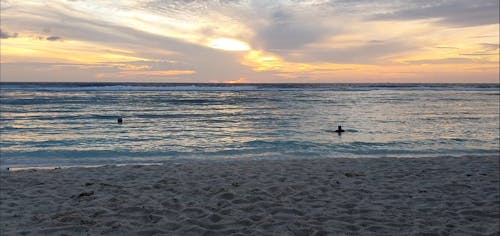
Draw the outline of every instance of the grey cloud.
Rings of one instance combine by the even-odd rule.
[[[2,31],[0,31],[0,38],[9,38],[10,37],[9,34]]]
[[[460,64],[475,63],[478,61],[473,59],[467,58],[444,58],[446,59],[441,59],[413,60],[405,61],[406,63],[413,64]]]
[[[268,18],[268,24],[266,25],[256,27],[257,33],[257,40],[261,42],[266,49],[272,51],[301,49],[304,45],[321,40],[325,36],[331,33],[332,30],[321,26],[321,21],[314,20],[312,21],[301,17],[292,10],[283,7],[273,11]]]
[[[259,36],[265,40],[266,47],[271,50],[274,49],[292,49],[303,46],[304,44],[312,42],[317,39],[320,34],[314,29],[300,25],[300,24],[285,22],[275,22],[270,25],[266,27],[259,32]]]
[[[405,8],[396,10],[390,13],[378,14],[368,18],[372,20],[407,20],[430,19],[438,18],[438,23],[448,25],[460,27],[464,27],[494,24],[498,24],[499,20],[499,0],[479,0],[475,1],[465,0],[453,0],[451,1],[435,1],[428,4],[423,4],[420,6],[414,6],[410,8]]]
[[[17,33],[11,34],[8,33],[1,30],[0,31],[0,38],[3,39],[11,38],[15,38],[19,35]]]
[[[58,36],[50,36],[46,38],[46,40],[51,41],[57,41],[62,40],[62,38]]]
[[[223,5],[238,4],[242,1],[238,0],[150,0],[146,1],[138,2],[135,7],[137,8],[147,10],[145,11],[161,14],[166,14],[172,16],[174,15],[192,18],[193,14],[199,14],[205,12],[209,10],[213,10]]]
[[[14,28],[19,28],[30,31],[38,31],[41,27],[45,33],[50,32],[57,33],[59,36],[51,36],[47,38],[39,38],[41,39],[52,40],[57,39],[53,37],[77,39],[84,41],[91,41],[103,43],[124,43],[134,39],[137,35],[141,35],[141,32],[125,27],[111,24],[85,17],[76,17],[65,13],[65,12],[50,8],[48,8],[41,12],[36,9],[24,9],[22,17],[13,18],[8,25]],[[4,18],[8,19],[8,15]]]
[[[11,1],[7,0],[0,0],[0,10],[2,10],[3,11],[8,9],[12,7],[13,3],[12,5]]]
[[[493,55],[497,55],[497,53],[481,52],[474,52],[472,53],[462,53],[459,55],[470,56],[482,56]]]
[[[484,49],[488,51],[493,51],[499,49],[499,44],[487,43],[482,43],[481,45],[483,48]]]

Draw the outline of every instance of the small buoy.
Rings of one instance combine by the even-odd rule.
[[[345,132],[345,130],[343,130],[341,126],[338,126],[338,129],[333,132],[335,132],[339,134],[339,135],[343,132]]]
[[[119,117],[117,120],[118,125],[119,124],[122,124],[123,120],[122,117]]]

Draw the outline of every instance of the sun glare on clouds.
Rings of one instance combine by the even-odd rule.
[[[235,39],[225,38],[218,38],[210,42],[209,47],[228,51],[246,51],[250,50],[250,46],[247,44],[241,41]]]

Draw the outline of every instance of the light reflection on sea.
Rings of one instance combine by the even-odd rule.
[[[269,86],[257,87],[253,89],[229,89],[225,85],[218,89],[206,89],[201,85],[195,85],[204,89],[128,89],[126,85],[118,89],[80,89],[76,86],[67,85],[69,89],[43,89],[49,85],[39,85],[38,89],[29,89],[20,85],[1,85],[0,160],[3,166],[124,163],[140,161],[151,162],[183,158],[214,158],[289,157],[347,157],[477,155],[497,155],[499,142],[499,102],[498,87],[492,86],[485,89],[450,89],[446,87],[426,89],[402,89],[398,87],[388,87],[384,89],[338,89],[333,85],[317,89],[312,85],[290,89]],[[340,136],[332,132],[339,124],[349,131]],[[124,116],[124,122],[121,126],[115,122],[118,116]]]

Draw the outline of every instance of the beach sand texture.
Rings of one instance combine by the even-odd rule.
[[[154,166],[112,166],[12,172],[2,171],[0,190],[0,235],[225,235],[500,235],[499,157],[443,157],[439,158],[388,158],[273,160],[247,160],[205,161]]]

